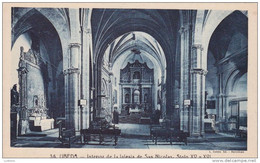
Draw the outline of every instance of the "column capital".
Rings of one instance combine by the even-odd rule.
[[[194,49],[198,49],[202,51],[203,51],[204,48],[203,48],[202,44],[193,44],[192,47],[192,49],[196,50]]]
[[[69,46],[69,48],[74,48],[72,47],[80,48],[80,45],[82,44],[78,43],[70,43]]]
[[[72,74],[75,73],[80,74],[80,70],[77,68],[70,68],[68,69],[67,69],[63,71],[64,75]]]
[[[184,26],[180,27],[180,28],[178,32],[181,34],[182,34],[187,31],[188,31],[188,27],[187,26]]]
[[[206,76],[204,75],[206,75],[208,71],[204,69],[200,68],[194,68],[192,69],[191,70],[192,75],[193,74],[198,74]]]

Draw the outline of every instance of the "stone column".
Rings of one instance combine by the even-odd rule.
[[[82,129],[86,129],[89,127],[90,119],[90,92],[91,94],[90,85],[90,59],[89,61],[90,55],[91,36],[91,29],[82,27],[81,30],[82,34],[82,38],[81,45],[82,43],[81,54],[81,82],[80,87],[81,85],[81,91],[80,98],[86,100],[87,102],[85,106],[82,106],[81,111],[81,127]]]
[[[108,96],[109,100],[108,98],[109,101],[109,105],[111,113],[112,116],[114,114],[112,114],[114,110],[113,109],[114,102],[113,99],[113,79],[112,81],[113,77],[112,68],[112,63],[109,63],[109,79],[108,84],[109,98]]]
[[[184,100],[190,99],[189,98],[189,26],[185,26],[187,27],[181,27],[181,30],[180,28],[179,32],[181,36],[181,55],[180,59],[181,61],[180,65],[181,71],[180,69],[181,74],[180,79],[180,129],[186,132],[190,131],[189,130],[189,107],[185,106],[184,105]]]
[[[190,132],[191,136],[196,137],[202,137],[204,134],[204,124],[205,104],[205,76],[208,72],[206,70],[202,68],[202,61],[201,63],[203,47],[199,44],[195,44],[197,45],[193,45],[192,49],[191,66],[192,64],[191,71],[191,95],[192,105],[190,108],[190,113],[191,117],[190,122]]]
[[[81,120],[80,113],[81,113],[78,105],[78,101],[80,98],[81,93],[80,92],[80,84],[81,86],[80,78],[81,62],[81,54],[80,43],[82,40],[79,12],[79,9],[75,9],[71,8],[69,9],[70,23],[70,41],[69,39],[70,44],[68,46],[68,54],[67,67],[64,67],[64,72],[63,70],[65,80],[64,85],[65,83],[65,119],[66,117],[65,125],[67,129],[74,128],[77,133],[80,129]]]
[[[219,121],[222,121],[223,120],[224,112],[223,113],[224,109],[223,106],[224,108],[223,104],[224,106],[224,94],[220,93],[218,96],[218,100],[219,106],[218,110],[219,112]]]
[[[153,106],[152,106],[155,110],[158,109],[157,106],[158,100],[157,102],[158,96],[158,80],[154,80],[152,87],[151,85],[152,93],[153,97],[152,95],[152,101],[154,101]],[[156,79],[158,78],[153,78]]]
[[[162,81],[161,84],[161,107],[162,117],[163,117],[167,116],[165,115],[166,111],[166,99],[165,92],[166,92],[164,80],[164,76],[162,76],[161,81]]]
[[[223,99],[224,97],[223,104],[224,109],[223,107],[224,110],[223,116],[224,126],[225,124],[224,130],[226,130],[227,123],[228,119],[227,114],[228,104],[227,106],[228,100],[227,101],[228,96],[227,95],[224,95]]]
[[[130,104],[134,103],[133,93],[133,89],[134,88],[130,87],[130,91],[129,100]],[[124,95],[124,94],[123,93],[123,95]]]
[[[221,66],[219,66],[218,69],[218,74],[217,72],[218,80],[218,86],[219,90],[218,88],[217,103],[217,120],[219,125],[218,126],[219,128],[218,129],[219,131],[223,131],[225,128],[225,117],[224,119],[225,115],[224,111],[225,109],[225,94],[223,92],[223,69],[222,71]]]
[[[219,130],[221,131],[225,130],[224,124],[225,126],[225,114],[224,109],[225,111],[225,95],[222,93],[221,93],[217,96],[218,98],[218,116]]]
[[[22,60],[20,60],[20,63],[18,71],[19,79],[19,114],[18,135],[22,135],[26,134],[29,130],[29,125],[27,113],[28,105],[27,96],[27,75],[28,71],[26,67],[25,66],[27,65],[21,65],[21,62],[25,62]]]
[[[122,87],[121,83],[119,83],[119,87],[118,94],[119,95],[118,98],[119,101],[118,102],[119,106],[118,104],[119,113],[121,114],[122,110],[123,96]],[[119,78],[119,82],[122,82],[120,80]]]
[[[66,127],[67,129],[71,128],[75,128],[76,132],[80,130],[80,113],[78,104],[79,96],[79,74],[80,76],[79,63],[80,45],[77,43],[71,43],[69,46],[70,53],[69,60],[69,68],[65,70],[64,69],[65,83],[65,88],[66,93],[65,94],[65,107]]]

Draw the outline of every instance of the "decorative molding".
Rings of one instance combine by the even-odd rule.
[[[191,69],[191,71],[192,74],[198,74],[206,76],[204,75],[206,75],[208,71],[200,68],[195,68]]]
[[[22,45],[20,48],[20,61],[24,61],[38,66],[40,65],[40,61],[38,56],[40,56],[39,53],[38,53],[35,51],[31,49],[28,50],[28,52],[24,52],[24,49]]]
[[[222,98],[223,97],[224,98],[229,97],[225,94],[221,93],[217,95],[217,98]]]
[[[75,73],[80,74],[80,70],[77,68],[70,68],[68,69],[63,71],[64,75],[72,74]]]
[[[74,48],[72,47],[80,48],[81,44],[79,43],[70,43],[69,46],[69,48]]]
[[[182,26],[179,30],[178,32],[182,35],[182,34],[188,30],[186,27]]]
[[[202,44],[193,44],[192,47],[193,50],[197,49],[196,50],[198,49],[202,51],[205,49],[203,48]]]
[[[227,56],[226,56],[217,62],[216,63],[215,65],[219,65],[226,64],[231,60],[238,57],[241,58],[241,61],[244,62],[245,60],[242,60],[243,56],[245,58],[243,59],[247,59],[248,53],[248,47],[243,47],[245,48],[239,49],[236,51]]]

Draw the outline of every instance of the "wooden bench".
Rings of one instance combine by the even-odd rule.
[[[68,147],[70,148],[72,143],[76,141],[78,137],[77,137],[75,133],[75,129],[73,128],[71,129],[65,129],[61,130],[61,135],[60,135],[61,137],[59,138],[62,143],[62,145],[66,146],[64,147]]]
[[[150,136],[153,142],[155,142],[156,145],[158,141],[158,138],[164,139],[165,141],[169,141],[172,146],[172,142],[184,142],[186,146],[187,144],[187,137],[190,135],[186,132],[176,130],[173,128],[166,128],[162,126],[158,125],[154,125],[150,126]]]
[[[238,130],[238,136],[242,138],[246,138],[247,136],[247,127],[244,127],[240,126]]]
[[[117,145],[118,137],[121,133],[121,130],[114,125],[108,128],[96,128],[82,129],[81,131],[81,135],[83,138],[84,143],[87,143],[87,145],[90,140],[91,142],[91,136],[98,136],[99,143],[100,145],[103,141],[104,143],[104,138],[107,136],[109,136],[113,138],[114,139],[114,143],[115,147]]]

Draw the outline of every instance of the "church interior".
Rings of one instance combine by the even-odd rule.
[[[247,11],[215,10],[134,9],[70,8],[27,8],[13,7],[12,11],[11,28],[11,56],[12,60],[10,96],[11,146],[15,146],[20,138],[33,133],[42,133],[56,131],[65,143],[69,137],[69,146],[73,137],[87,140],[96,131],[121,135],[134,134],[138,135],[147,130],[147,135],[153,133],[173,136],[179,139],[198,140],[205,141],[207,134],[216,135],[230,135],[244,143],[246,149],[247,133],[247,78],[248,56],[248,18]],[[121,145],[119,139],[115,137],[115,144]]]

